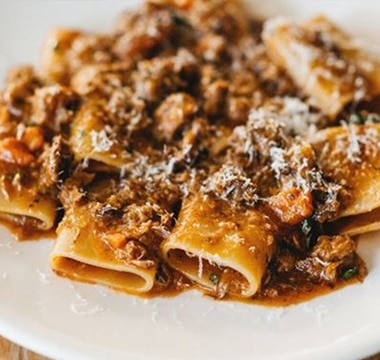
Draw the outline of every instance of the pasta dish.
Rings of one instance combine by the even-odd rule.
[[[241,2],[231,0],[150,0],[139,9],[121,14],[109,33],[93,33],[72,29],[56,28],[49,33],[43,47],[39,67],[21,66],[10,70],[0,96],[0,214],[2,223],[10,226],[20,240],[57,233],[49,261],[57,275],[84,282],[100,284],[131,294],[149,296],[171,294],[193,288],[217,299],[251,300],[270,305],[289,305],[364,279],[368,270],[356,252],[358,235],[380,229],[380,110],[377,105],[380,94],[380,62],[374,55],[358,46],[356,40],[321,15],[299,24],[282,17],[263,20],[249,17]]]

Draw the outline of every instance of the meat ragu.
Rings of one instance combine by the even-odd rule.
[[[375,216],[380,205],[380,195],[379,115],[369,111],[380,91],[380,63],[355,46],[352,38],[321,16],[299,25],[283,19],[258,20],[250,16],[239,1],[155,0],[146,3],[139,9],[121,14],[110,33],[102,34],[70,29],[53,29],[48,35],[42,53],[42,66],[36,69],[30,66],[11,69],[0,96],[0,211],[19,236],[27,239],[38,233],[58,232],[50,260],[54,272],[75,280],[102,284],[124,292],[147,296],[171,294],[195,287],[217,299],[238,299],[283,306],[302,301],[350,283],[363,281],[368,270],[356,252],[357,235],[380,228],[380,219]]]

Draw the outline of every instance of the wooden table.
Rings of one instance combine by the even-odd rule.
[[[0,359],[3,360],[48,360],[47,358],[34,353],[23,348],[7,340],[2,337],[0,337]]]
[[[47,358],[39,355],[25,349],[1,337],[0,338],[0,360],[50,360]],[[380,353],[371,357],[363,360],[380,360]]]

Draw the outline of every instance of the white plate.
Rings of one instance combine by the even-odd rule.
[[[47,259],[52,246],[52,241],[16,243],[6,230],[0,229],[0,333],[31,349],[56,359],[220,359],[256,358],[267,359],[358,359],[380,350],[380,233],[363,237],[360,242],[360,253],[368,265],[369,274],[363,284],[347,287],[339,291],[303,304],[286,308],[271,308],[210,300],[195,292],[184,294],[178,297],[144,300],[113,292],[99,287],[75,283],[56,277],[49,268]],[[94,29],[108,29],[117,12],[128,6],[134,6],[139,1],[84,1],[80,2],[48,1],[0,2],[0,76],[4,75],[5,68],[18,63],[37,62],[41,40],[52,26],[60,25]],[[258,13],[268,15],[289,14],[298,18],[324,12],[351,31],[366,39],[376,41],[380,30],[380,2],[360,0],[344,1],[323,0],[313,1],[256,0],[249,2]]]

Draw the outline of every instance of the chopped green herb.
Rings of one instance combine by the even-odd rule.
[[[309,218],[302,221],[301,226],[301,232],[304,234],[305,238],[305,242],[307,249],[311,249],[315,244],[318,238],[321,233],[321,225],[316,221],[312,218]]]
[[[359,269],[357,267],[353,267],[353,268],[346,269],[342,272],[341,277],[344,280],[348,280],[355,276],[359,274]]]
[[[373,113],[369,113],[367,116],[367,118],[366,122],[374,123],[378,123],[380,122],[380,118],[378,114]]]
[[[356,113],[352,113],[349,117],[348,122],[351,125],[362,125],[368,123],[378,123],[380,122],[380,118],[378,114],[372,113],[354,112]]]
[[[175,24],[186,28],[191,29],[193,28],[191,24],[183,17],[178,15],[179,14],[173,13],[172,18]]]
[[[313,219],[309,218],[302,221],[301,226],[301,230],[303,234],[308,235],[312,232],[312,220]]]
[[[361,117],[360,113],[353,113],[349,116],[348,123],[351,125],[360,125],[364,123],[362,116]]]
[[[220,281],[220,276],[216,274],[212,274],[209,276],[209,280],[215,285],[219,285],[218,284]]]

